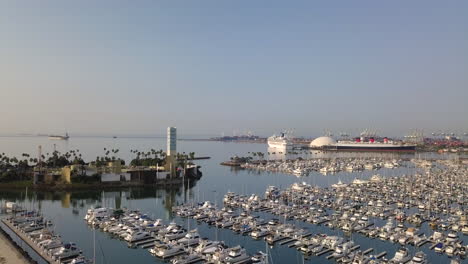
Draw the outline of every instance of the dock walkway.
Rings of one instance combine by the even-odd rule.
[[[52,259],[52,257],[48,255],[27,236],[12,224],[10,221],[6,219],[1,219],[2,223],[13,232],[30,247],[49,264],[60,263]]]

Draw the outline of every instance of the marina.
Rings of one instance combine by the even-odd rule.
[[[96,262],[111,261],[124,264],[126,259],[135,258],[142,262],[163,262],[168,259],[157,257],[155,246],[164,247],[184,238],[189,233],[195,238],[182,246],[170,260],[184,259],[189,262],[198,258],[190,252],[197,248],[195,241],[223,242],[227,248],[243,247],[250,260],[260,258],[260,251],[269,255],[270,263],[280,263],[284,258],[295,259],[299,262],[321,263],[336,262],[336,246],[330,248],[318,243],[324,239],[320,236],[343,238],[343,244],[351,241],[355,244],[350,246],[346,257],[369,259],[374,258],[384,263],[393,258],[399,247],[406,247],[411,258],[420,250],[440,263],[461,257],[466,247],[466,228],[459,211],[466,212],[466,187],[462,180],[466,177],[466,167],[454,159],[437,159],[435,155],[423,159],[413,155],[375,155],[371,157],[333,156],[329,158],[305,156],[303,162],[318,163],[317,168],[333,161],[339,164],[357,164],[394,162],[399,165],[392,168],[384,166],[378,170],[342,170],[330,177],[313,170],[300,178],[281,171],[244,170],[234,171],[218,164],[232,153],[244,153],[261,150],[262,146],[258,144],[247,145],[229,144],[231,151],[225,152],[226,146],[215,142],[187,141],[181,144],[181,148],[198,150],[197,145],[209,148],[209,152],[201,153],[210,155],[213,159],[200,161],[205,170],[204,176],[196,182],[189,182],[185,187],[157,188],[135,188],[118,191],[92,191],[58,192],[52,196],[37,191],[19,192],[3,192],[4,198],[31,210],[41,204],[41,212],[48,220],[59,217],[65,221],[53,221],[55,230],[67,241],[75,241],[88,259],[92,259],[95,251],[92,246],[93,232],[96,239]],[[176,224],[181,229],[174,233],[173,240],[166,240],[153,231],[138,228],[134,238],[112,235],[99,226],[89,225],[82,221],[91,207],[120,208],[127,212],[136,212],[165,226]],[[217,218],[194,214],[207,201],[206,205]],[[278,204],[268,202],[265,191],[278,194]],[[178,214],[180,208],[192,208],[194,216]],[[125,252],[122,258],[113,258],[109,252],[113,250]],[[454,229],[458,230],[455,238],[447,238]],[[448,192],[462,194],[453,196],[441,195]],[[412,186],[412,191],[402,189],[404,185]],[[256,184],[247,184],[254,176]],[[426,183],[432,188],[422,191]],[[308,214],[304,214],[307,204]],[[75,228],[69,229],[71,223]]]

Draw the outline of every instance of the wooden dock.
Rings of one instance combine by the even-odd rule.
[[[322,251],[316,254],[318,255],[316,256],[320,256],[326,253],[333,251],[333,249],[326,249]]]
[[[279,242],[280,245],[284,245],[289,243],[297,241],[297,239],[293,238],[292,238]]]
[[[377,259],[379,259],[386,255],[388,253],[385,251],[381,253],[380,253],[377,255],[376,256]]]
[[[51,258],[52,257],[48,255],[38,246],[26,235],[17,228],[9,221],[5,219],[0,220],[8,229],[14,233],[30,247],[40,256],[48,263],[52,264],[55,263],[60,263]]]

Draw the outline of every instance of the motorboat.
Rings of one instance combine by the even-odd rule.
[[[247,254],[245,249],[240,246],[236,246],[236,247],[231,248],[228,250],[228,254],[225,260],[226,263],[234,264],[235,263],[243,263],[249,261],[251,257],[248,255]]]
[[[211,254],[215,252],[219,247],[223,247],[224,246],[222,242],[218,241],[204,240],[203,239],[195,249],[195,253],[196,252],[203,254]]]
[[[63,246],[63,244],[59,237],[53,237],[53,238],[42,241],[38,243],[38,247],[39,246],[44,249],[47,250],[58,248]]]
[[[344,183],[340,180],[339,179],[338,183],[330,185],[332,186],[330,187],[337,188],[343,188],[347,186],[348,185]]]
[[[83,256],[79,256],[75,258],[74,258],[69,262],[67,263],[72,264],[91,264],[93,263],[92,260],[87,259]]]
[[[265,253],[261,251],[260,251],[256,253],[251,257],[251,263],[262,264],[266,264],[267,262],[268,255]]]
[[[407,248],[403,247],[401,247],[396,251],[395,255],[391,260],[390,258],[390,263],[395,264],[405,263],[409,261],[411,258],[411,257]]]
[[[162,244],[150,249],[150,253],[156,256],[164,259],[173,257],[177,255],[181,254],[184,252],[183,247],[175,244]]]
[[[128,234],[124,239],[128,242],[132,243],[151,238],[151,236],[149,232],[143,231],[139,231],[131,234]]]
[[[53,253],[52,257],[57,260],[60,260],[75,257],[79,256],[81,254],[81,250],[77,247],[75,243],[68,243],[66,244],[65,244],[56,251]]]
[[[161,219],[157,219],[154,223],[150,223],[148,224],[144,227],[146,231],[151,232],[155,232],[160,230],[164,228],[165,227]]]
[[[35,231],[44,229],[45,227],[44,225],[36,223],[37,222],[34,222],[25,227],[23,229],[24,232],[27,233]]]
[[[421,251],[420,251],[415,254],[415,255],[411,260],[409,263],[412,264],[424,264],[428,263],[426,254]]]
[[[171,263],[174,264],[186,264],[195,263],[199,262],[203,260],[200,255],[191,253],[193,254],[178,256],[171,260]]]
[[[337,246],[335,249],[335,251],[332,255],[335,259],[340,258],[346,256],[349,252],[350,254],[351,248],[354,246],[354,242],[352,241],[348,241],[350,242],[347,242]]]
[[[169,233],[167,233],[164,237],[169,240],[176,240],[182,238],[187,234],[186,230],[182,229],[176,229]]]
[[[258,228],[260,229],[256,229],[251,232],[251,236],[255,239],[259,239],[260,238],[266,236],[270,234],[270,231],[268,229],[264,228]]]
[[[459,238],[456,232],[450,232],[447,236],[446,241],[449,243],[453,242],[457,242],[459,239]]]
[[[173,231],[173,230],[180,229],[180,225],[179,227],[175,222],[171,222],[168,226],[164,228],[159,230],[158,233],[158,235],[164,236],[165,235]]]
[[[178,240],[178,244],[179,242],[180,244],[190,246],[198,244],[200,241],[200,236],[197,231],[198,230],[193,230],[189,232],[184,236],[184,237]]]

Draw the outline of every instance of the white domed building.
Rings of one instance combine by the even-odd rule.
[[[316,149],[320,149],[335,145],[337,142],[332,138],[328,136],[323,136],[315,139],[310,143],[310,148]]]

